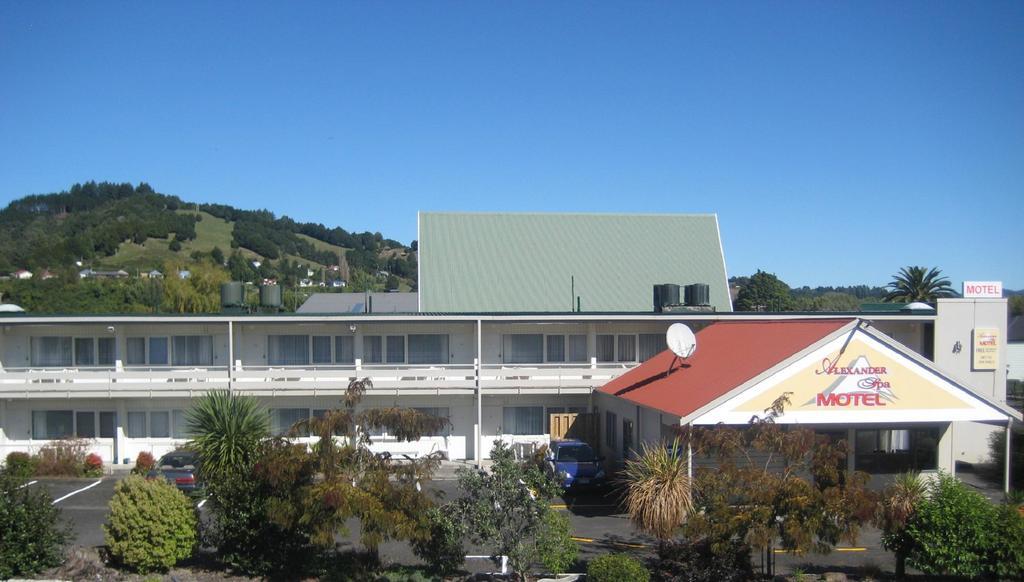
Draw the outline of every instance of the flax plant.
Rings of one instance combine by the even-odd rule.
[[[661,444],[650,445],[643,443],[638,457],[626,462],[622,479],[626,488],[623,495],[629,517],[637,527],[661,540],[668,540],[685,521],[688,515],[693,511],[692,484],[688,475],[687,458],[682,453],[678,436],[669,447]]]
[[[900,473],[884,490],[876,512],[875,523],[883,532],[882,542],[884,547],[895,553],[897,561],[896,566],[896,576],[901,579],[905,573],[905,560],[911,543],[906,533],[906,526],[919,504],[925,497],[927,490],[926,484],[916,472]]]

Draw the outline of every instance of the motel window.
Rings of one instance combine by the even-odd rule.
[[[503,361],[506,363],[542,363],[544,360],[544,338],[543,334],[507,334],[503,336]]]
[[[622,451],[624,456],[629,454],[632,452],[634,444],[633,439],[634,425],[633,420],[623,419],[622,424]]]
[[[541,406],[507,406],[503,408],[503,434],[516,435],[539,435],[544,434],[544,422],[543,416],[544,408]]]
[[[150,413],[150,436],[154,438],[169,438],[171,434],[170,431],[170,415],[169,411],[154,411]]]
[[[313,336],[312,341],[312,362],[315,364],[330,364],[332,360],[331,336]]]
[[[172,423],[171,427],[172,431],[171,436],[177,439],[189,438],[191,436],[188,430],[187,415],[184,410],[173,410],[171,413]]]
[[[116,412],[110,411],[101,411],[99,414],[99,438],[116,438],[117,421]]]
[[[151,337],[148,339],[149,353],[149,358],[148,363],[155,366],[160,365],[168,365],[169,362],[168,337]],[[212,343],[211,345],[211,362],[212,360]]]
[[[147,425],[147,413],[144,411],[129,411],[127,414],[127,419],[126,436],[130,438],[145,438],[148,436]]]
[[[32,337],[31,342],[31,365],[43,367],[64,367],[72,365],[72,339],[68,337],[54,337]]]
[[[855,469],[875,473],[895,473],[909,471],[933,470],[937,468],[938,444],[941,435],[940,428],[927,428],[899,429],[857,429],[855,435]]]
[[[74,342],[75,358],[75,366],[91,366],[95,365],[94,342],[94,338],[75,338]]]
[[[324,419],[332,409],[313,409],[312,412],[312,419]],[[345,429],[339,426],[334,429],[334,436],[345,436]]]
[[[605,445],[611,450],[616,449],[617,441],[617,414],[606,410],[605,423]]]
[[[351,336],[335,336],[335,363],[340,364],[354,364],[354,338]]]
[[[449,364],[449,336],[445,334],[409,334],[408,339],[408,360],[410,364]]]
[[[573,362],[586,362],[588,358],[587,349],[587,336],[580,334],[568,335],[568,361]]]
[[[622,362],[632,362],[636,361],[636,336],[631,334],[627,335],[617,335],[617,361]]]
[[[546,338],[546,361],[551,362],[565,362],[565,336],[559,335],[548,335]]]
[[[381,336],[364,336],[363,341],[363,359],[364,363],[378,364],[383,362],[383,340]]]
[[[611,335],[602,334],[597,336],[597,352],[596,357],[598,362],[611,362],[615,360],[615,337]]]
[[[114,337],[102,337],[97,339],[97,364],[101,366],[107,366],[111,367],[115,365],[116,355],[116,342]]]
[[[297,422],[308,420],[310,412],[308,408],[277,408],[270,411],[271,421],[271,433],[278,436],[286,435]],[[308,436],[307,431],[297,436]]]
[[[418,407],[414,409],[423,414],[447,420],[450,419],[450,407]],[[447,424],[436,432],[428,433],[424,433],[424,436],[449,436],[450,425]]]
[[[397,335],[390,335],[386,337],[386,350],[387,363],[405,363],[405,336]]]
[[[32,438],[35,440],[43,440],[56,439],[74,436],[74,416],[72,411],[68,410],[53,410],[49,411],[32,411]]]
[[[91,411],[77,411],[75,417],[75,433],[78,438],[87,438],[91,439],[96,437],[96,424],[95,413]]]
[[[309,335],[268,335],[268,365],[281,365],[288,366],[309,364]]]
[[[638,357],[638,361],[643,362],[651,358],[666,349],[665,334],[639,334],[638,339],[638,344],[639,350]]]
[[[147,364],[146,357],[146,338],[142,337],[129,337],[126,341],[126,346],[127,350],[126,357],[126,364],[130,366],[143,365]]]
[[[187,336],[173,336],[173,366],[190,366],[213,365],[213,349],[212,336],[206,335],[191,335]]]

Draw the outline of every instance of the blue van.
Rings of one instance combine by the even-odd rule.
[[[605,458],[597,456],[590,445],[580,440],[566,440],[552,441],[545,459],[547,469],[565,489],[587,487],[597,487],[605,485],[607,481],[606,475],[602,465]]]

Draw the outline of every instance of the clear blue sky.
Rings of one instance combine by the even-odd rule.
[[[1024,288],[1024,2],[794,2],[700,3],[602,2],[124,3],[0,2],[0,204],[30,193],[57,191],[89,179],[150,183],[158,190],[192,200],[256,207],[352,230],[373,230],[406,242],[416,237],[416,210],[651,212],[716,212],[719,216],[730,275],[771,270],[792,285],[884,283],[901,265],[941,266],[958,287],[962,279],[1001,279],[1008,288]]]

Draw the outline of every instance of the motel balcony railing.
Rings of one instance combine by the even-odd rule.
[[[232,371],[226,366],[153,366],[0,368],[0,398],[14,399],[43,398],[189,397],[218,389],[230,389],[236,392],[261,396],[310,396],[342,394],[353,380],[368,379],[373,383],[367,394],[390,395],[473,394],[478,384],[483,394],[585,394],[634,367],[634,363],[507,364],[368,365],[357,362],[352,365],[247,366],[237,361]]]

